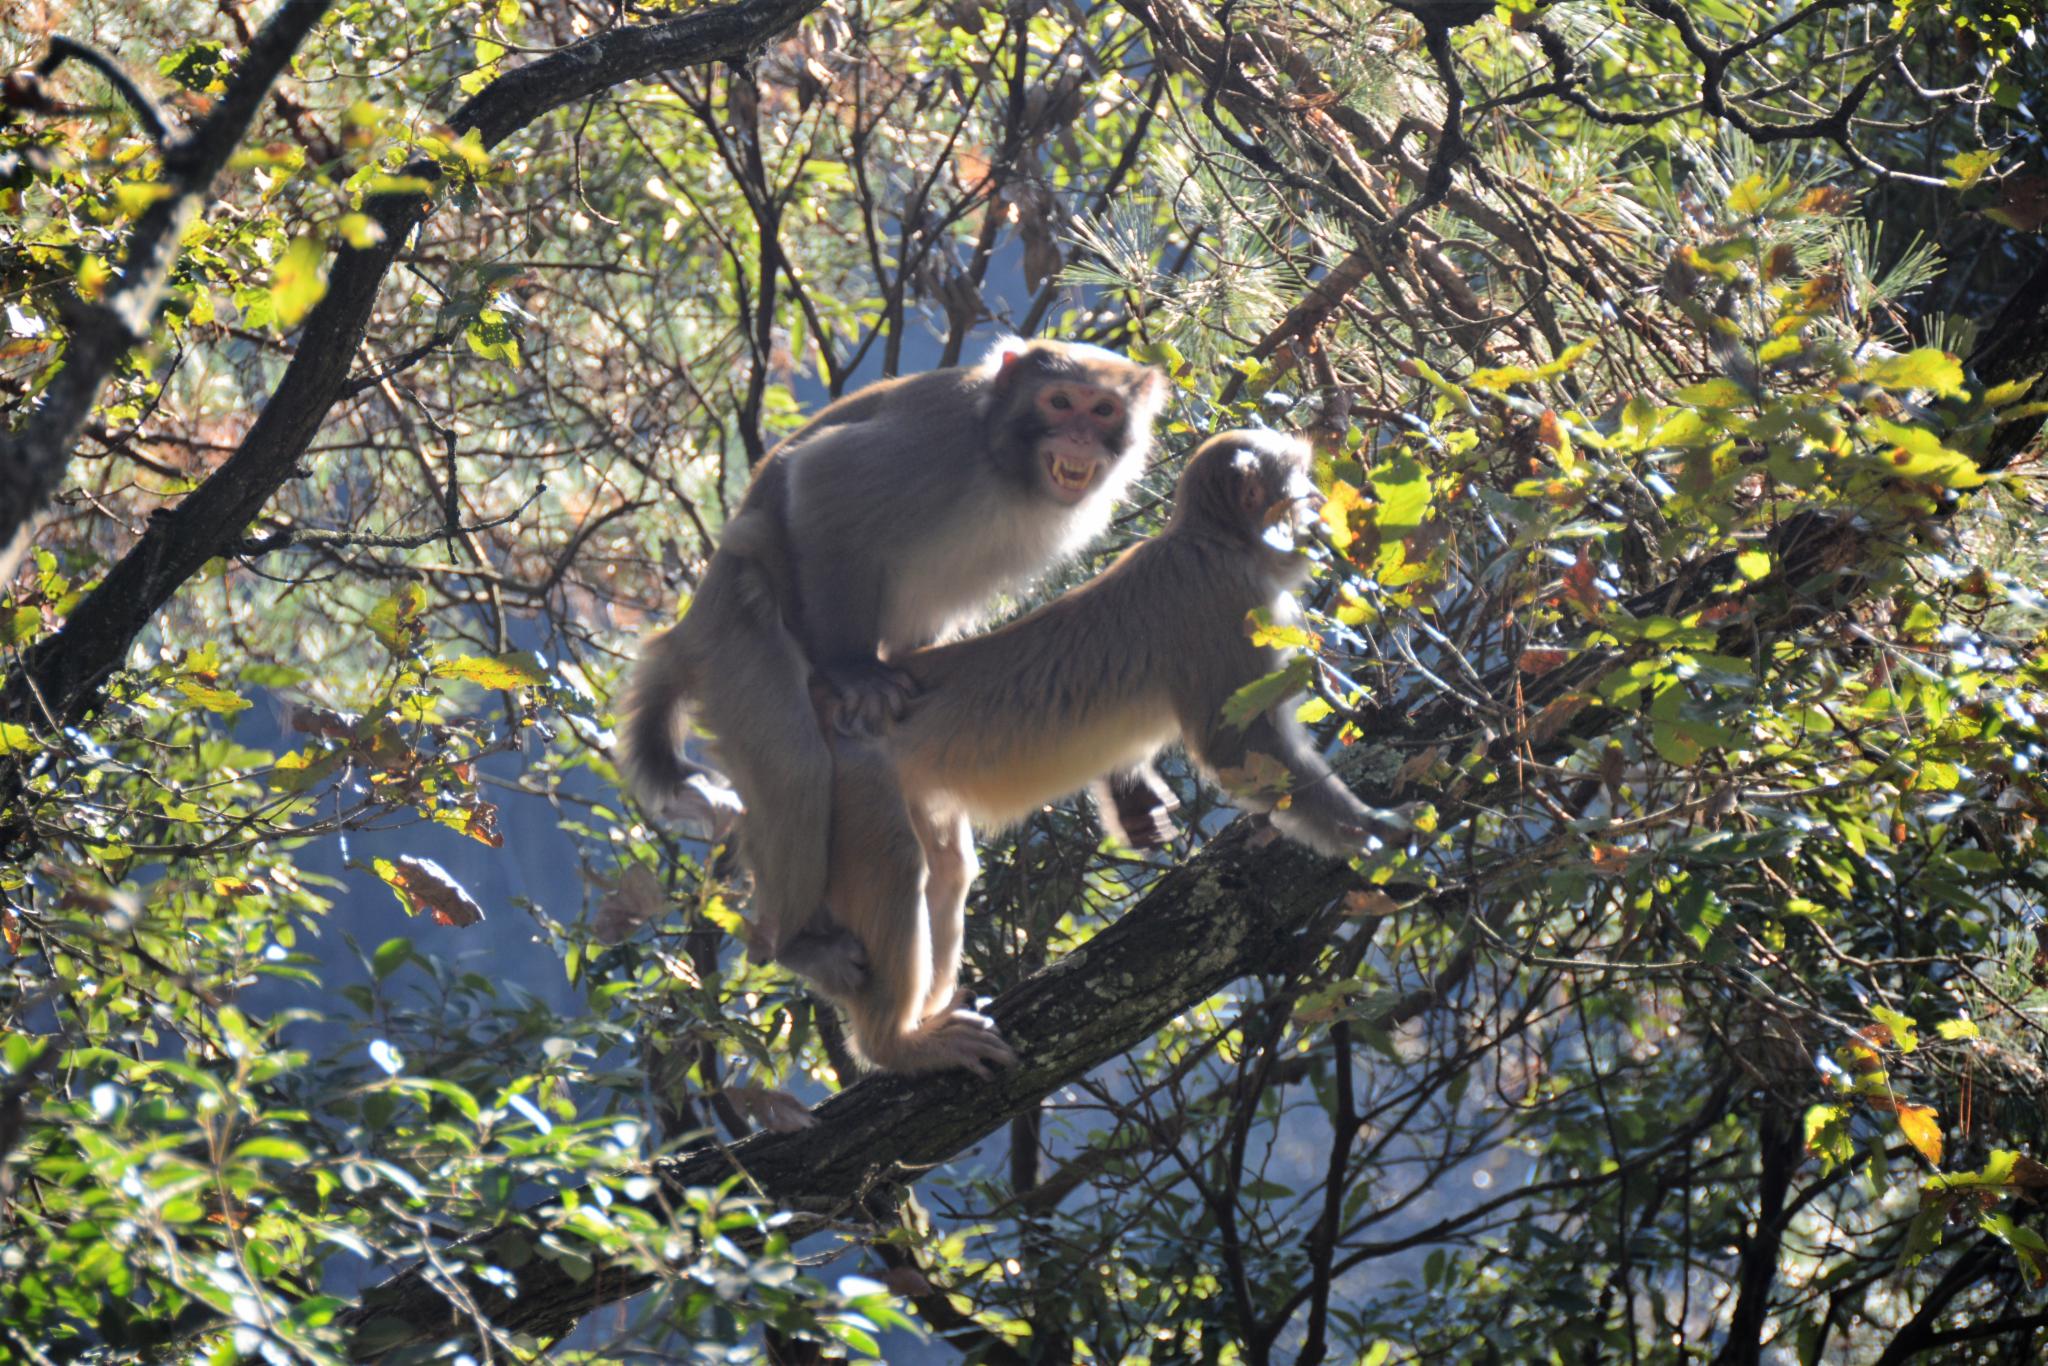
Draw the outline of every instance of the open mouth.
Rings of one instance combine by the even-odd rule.
[[[1072,460],[1054,454],[1047,463],[1049,477],[1054,486],[1063,492],[1078,494],[1086,491],[1095,479],[1098,468],[1096,462],[1084,460]]]

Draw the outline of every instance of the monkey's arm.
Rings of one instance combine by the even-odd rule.
[[[1187,736],[1189,749],[1245,809],[1268,812],[1275,827],[1293,839],[1329,856],[1348,857],[1364,851],[1372,838],[1392,844],[1406,841],[1410,827],[1401,815],[1367,805],[1352,794],[1317,751],[1304,727],[1291,715],[1300,698],[1285,699],[1241,729],[1228,726],[1217,715],[1200,734]]]
[[[869,736],[878,733],[887,721],[901,718],[916,688],[909,676],[879,659],[884,583],[882,569],[872,558],[848,556],[826,565],[822,556],[815,556],[807,563],[801,588],[802,633],[806,656],[837,698],[829,713],[833,724],[844,734]]]

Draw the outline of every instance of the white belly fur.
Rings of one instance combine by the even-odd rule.
[[[1106,526],[1112,500],[1100,493],[1074,509],[1043,499],[1022,503],[1013,495],[984,499],[980,508],[950,518],[950,533],[909,547],[905,561],[884,587],[882,639],[890,654],[946,638],[980,623],[995,594],[1020,589],[1079,550]]]

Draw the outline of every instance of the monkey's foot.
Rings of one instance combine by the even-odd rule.
[[[997,1030],[994,1021],[970,1008],[973,996],[964,988],[949,1006],[926,1018],[912,1033],[908,1049],[916,1058],[913,1070],[937,1070],[956,1066],[964,1067],[985,1080],[991,1077],[990,1065],[1005,1066],[1015,1063],[1015,1053]]]
[[[738,795],[730,786],[703,772],[690,775],[668,791],[652,794],[645,804],[654,816],[710,843],[721,843],[732,833],[744,811],[744,805]]]
[[[1125,841],[1134,849],[1151,849],[1167,847],[1177,838],[1180,832],[1167,807],[1161,807],[1136,818],[1126,816],[1123,821]]]
[[[876,659],[859,663],[834,665],[819,669],[836,697],[828,709],[834,728],[848,737],[871,737],[880,733],[890,721],[902,719],[918,689],[914,680],[907,674]]]

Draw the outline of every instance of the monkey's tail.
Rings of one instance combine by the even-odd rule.
[[[698,686],[695,658],[687,620],[649,639],[629,677],[617,732],[617,764],[625,784],[654,815],[693,827],[714,842],[726,839],[743,812],[743,803],[728,780],[716,770],[688,759],[684,752],[690,705]]]

